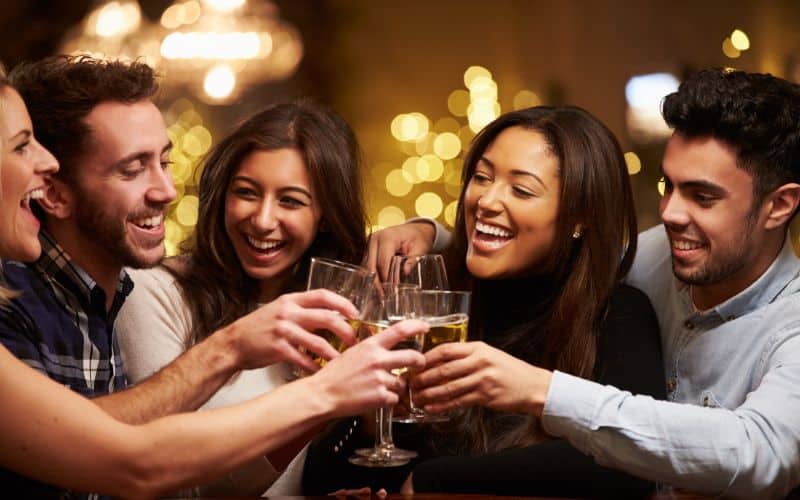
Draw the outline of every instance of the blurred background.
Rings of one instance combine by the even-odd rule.
[[[237,121],[272,102],[310,95],[333,107],[356,129],[364,154],[364,185],[372,230],[394,224],[416,215],[430,216],[449,226],[453,223],[463,155],[476,131],[502,112],[538,104],[574,104],[585,108],[605,122],[620,139],[634,186],[641,230],[657,223],[661,155],[668,133],[659,115],[659,103],[690,71],[711,66],[768,72],[800,83],[800,0],[616,0],[435,0],[277,0],[144,0],[88,1],[5,0],[0,15],[0,59],[9,68],[22,61],[59,53],[87,52],[111,58],[141,58],[157,67],[163,83],[158,101],[175,144],[173,172],[180,196],[168,218],[168,250],[171,254],[196,223],[195,167],[211,145]]]

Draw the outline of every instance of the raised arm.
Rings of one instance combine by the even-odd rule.
[[[342,317],[355,317],[356,310],[346,299],[326,290],[315,290],[307,292],[286,295],[219,330],[203,341],[189,349],[152,376],[129,389],[94,399],[96,403],[114,417],[132,424],[142,423],[164,415],[196,409],[206,401],[237,371],[267,366],[278,361],[289,361],[310,372],[316,371],[319,367],[296,348],[302,346],[329,359],[339,355],[323,338],[309,332],[317,328],[325,328],[339,335],[351,346],[355,340],[353,330]]]
[[[4,437],[0,442],[0,463],[21,473],[71,489],[96,491],[124,497],[151,497],[218,476],[283,443],[326,419],[359,413],[378,406],[396,403],[403,383],[388,370],[403,366],[421,367],[424,360],[419,353],[411,351],[389,351],[392,345],[404,338],[418,334],[428,328],[424,323],[410,321],[398,324],[350,349],[319,372],[290,384],[242,405],[199,413],[170,416],[137,427],[118,422],[89,401],[56,384],[23,364],[0,347],[0,398],[4,403]]]
[[[369,269],[376,270],[381,281],[385,280],[387,276],[391,257],[396,254],[411,255],[420,255],[431,252],[440,251],[448,245],[450,240],[450,233],[442,226],[432,219],[422,218],[415,218],[403,224],[386,228],[371,235],[365,264]]]

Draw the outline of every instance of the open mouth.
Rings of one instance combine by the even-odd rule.
[[[497,226],[477,221],[475,226],[474,237],[475,242],[487,249],[493,249],[501,247],[514,238],[514,233],[508,229]]]
[[[672,247],[677,250],[684,251],[694,250],[700,248],[705,245],[700,243],[692,241],[682,240],[672,240]]]
[[[44,188],[38,187],[26,192],[20,202],[20,206],[26,209],[30,209],[30,201],[44,198]]]
[[[285,240],[267,239],[260,239],[247,235],[246,239],[250,248],[260,253],[268,254],[276,252],[285,246],[286,242]]]
[[[147,217],[142,217],[131,219],[132,224],[142,229],[149,231],[157,230],[162,226],[163,220],[163,214],[158,214],[158,215]]]

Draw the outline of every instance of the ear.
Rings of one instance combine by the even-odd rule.
[[[45,180],[45,196],[37,202],[47,215],[60,219],[66,219],[73,213],[74,201],[74,195],[72,189],[59,179],[55,179],[48,176]]]
[[[779,187],[769,195],[764,205],[765,225],[765,229],[774,229],[782,226],[789,222],[800,204],[800,184],[792,183],[788,183]]]

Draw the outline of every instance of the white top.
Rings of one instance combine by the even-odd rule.
[[[186,350],[192,329],[191,312],[173,276],[162,267],[143,270],[127,270],[135,285],[116,319],[115,328],[127,377],[131,383],[136,383],[150,376],[172,361]],[[203,410],[234,405],[264,394],[284,384],[291,379],[291,367],[284,363],[278,363],[265,368],[242,371],[235,375],[199,409]],[[228,476],[224,494],[245,494],[242,490],[252,481],[264,482],[267,475],[277,479],[278,473],[264,458],[248,465]],[[215,494],[220,493],[218,483],[213,490]],[[286,492],[282,494],[301,494],[298,492]]]

